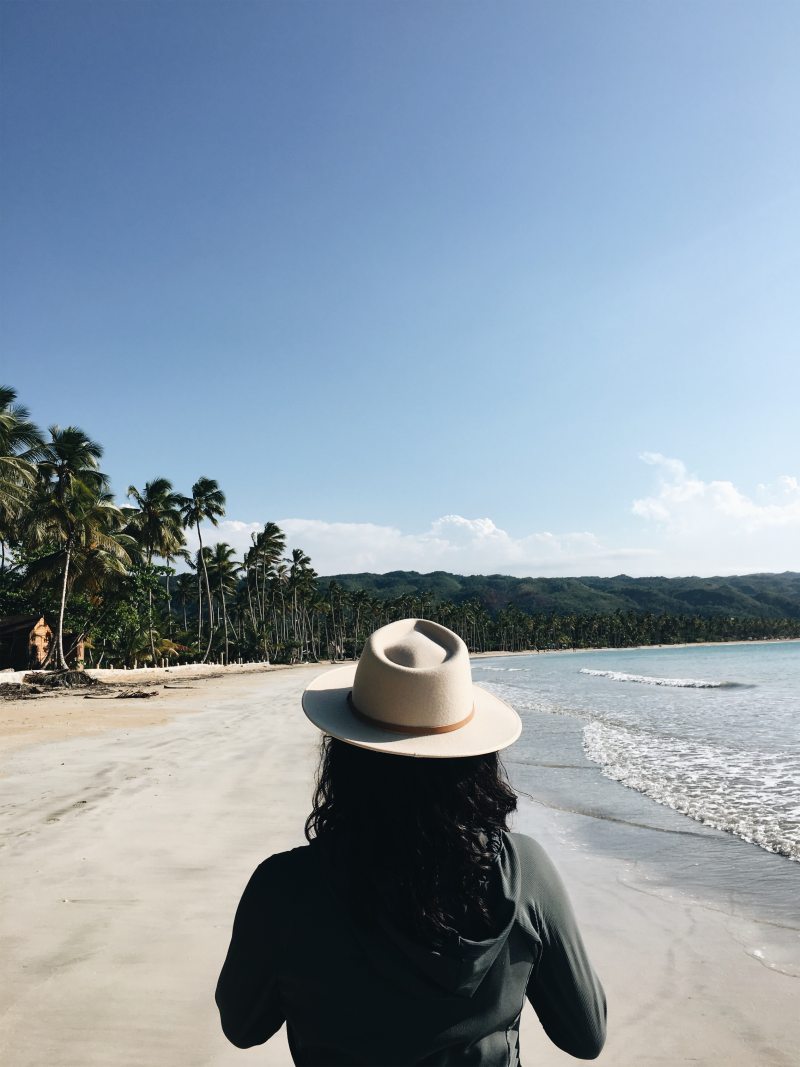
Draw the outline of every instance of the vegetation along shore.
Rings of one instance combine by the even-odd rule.
[[[261,661],[279,663],[356,658],[371,630],[396,618],[418,615],[432,618],[459,632],[474,653],[795,638],[800,637],[800,575],[794,573],[721,579],[609,578],[543,579],[400,572],[320,577],[302,547],[289,546],[279,525],[268,520],[240,559],[230,545],[207,536],[225,514],[226,494],[215,479],[201,474],[184,494],[159,472],[142,486],[129,485],[124,500],[115,499],[102,465],[103,447],[80,428],[53,426],[45,433],[33,423],[13,388],[0,386],[0,668],[130,667],[182,663]],[[192,531],[198,547],[189,552],[187,532]]]

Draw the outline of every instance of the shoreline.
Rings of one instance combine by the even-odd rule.
[[[107,668],[86,668],[85,673],[101,683],[108,685],[133,684],[137,682],[165,683],[175,679],[199,680],[295,669],[314,666],[321,670],[354,663],[350,658],[335,661],[321,660],[290,664],[258,662],[226,664],[180,664],[167,667]],[[621,646],[590,646],[578,648],[507,650],[472,652],[468,655],[471,660],[497,657],[630,651],[764,645],[800,643],[800,638],[764,638],[751,640],[713,641]],[[2,669],[0,673],[0,686],[24,685],[23,677],[39,674],[46,675],[50,671]]]
[[[166,667],[108,668],[86,668],[85,673],[98,682],[109,685],[144,683],[162,683],[177,679],[194,680],[229,677],[236,675],[266,673],[278,670],[287,670],[310,665],[308,663],[296,664],[274,664],[259,661],[224,665],[216,664],[179,664]],[[52,672],[39,670],[11,671],[0,671],[0,684],[19,685],[27,684],[22,679],[34,675],[46,675]]]
[[[300,711],[300,693],[315,666],[231,676],[169,694],[177,714],[145,731],[126,724],[96,734],[17,749],[6,757],[0,784],[0,823],[4,876],[0,892],[0,949],[6,962],[0,981],[0,996],[10,1007],[0,1021],[0,1046],[15,1067],[81,1063],[83,1067],[129,1067],[133,1060],[174,1067],[190,1063],[237,1067],[243,1054],[226,1043],[211,998],[240,892],[255,867],[268,855],[302,844],[320,736]],[[675,891],[641,881],[642,830],[630,828],[625,856],[611,857],[591,844],[592,817],[521,800],[514,828],[540,839],[563,875],[594,964],[609,995],[609,1039],[599,1062],[631,1067],[689,1062],[712,1065],[783,1067],[792,1063],[800,1035],[794,1004],[799,980],[771,969],[759,958],[762,930]],[[575,1062],[550,1043],[528,1005],[522,1013],[522,1059],[552,1067]],[[268,1067],[291,1067],[284,1030],[252,1054]],[[128,707],[157,701],[117,701]]]
[[[313,670],[319,673],[354,661],[342,660],[335,663],[268,664],[264,663],[232,664],[227,666],[191,664],[162,668],[112,669],[90,669],[86,672],[100,683],[98,689],[57,689],[35,693],[27,691],[21,677],[31,672],[0,672],[0,776],[4,757],[13,751],[29,746],[97,734],[122,727],[133,729],[163,725],[187,711],[200,699],[204,703],[214,698],[225,698],[227,686],[236,687],[238,681]],[[785,643],[800,643],[800,639],[702,643],[559,650],[472,653],[470,659],[476,661],[491,658],[636,651]]]
[[[603,652],[623,652],[645,650],[685,649],[711,647],[770,645],[786,643],[800,643],[800,638],[764,638],[751,640],[713,641],[624,646],[594,646],[583,648],[573,648],[488,652],[470,653],[470,659],[494,658],[504,656],[529,656],[559,654],[573,654]]]

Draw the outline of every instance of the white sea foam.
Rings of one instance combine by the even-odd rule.
[[[530,668],[524,667],[520,668],[516,667],[488,666],[480,664],[474,664],[473,669],[486,671],[501,672],[506,672],[510,673],[515,672],[527,672]]]
[[[707,825],[732,833],[767,850],[800,861],[800,761],[791,750],[780,753],[722,747],[594,721],[584,727],[583,744],[587,757],[602,766],[605,775]]]
[[[633,682],[648,685],[681,688],[696,688],[700,689],[715,688],[727,688],[736,686],[736,683],[685,678],[664,678],[641,675],[609,670],[601,670],[581,668],[579,673],[595,677],[603,677],[622,682]]]

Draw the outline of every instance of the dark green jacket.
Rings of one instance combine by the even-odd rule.
[[[295,1065],[395,1065],[519,1065],[519,1018],[527,995],[550,1039],[574,1057],[596,1058],[605,1042],[605,996],[587,957],[563,884],[542,847],[525,835],[506,834],[491,885],[498,936],[481,942],[459,939],[448,952],[435,952],[410,941],[388,921],[359,922],[351,912],[320,842],[270,857],[257,868],[244,892],[236,914],[230,947],[219,979],[216,996],[224,1032],[231,1042],[244,1049],[264,1042],[286,1022]]]

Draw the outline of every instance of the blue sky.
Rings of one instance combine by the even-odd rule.
[[[77,423],[102,443],[116,491],[164,473],[184,491],[199,474],[217,478],[229,498],[225,539],[246,544],[251,524],[280,520],[322,571],[405,567],[533,573],[702,573],[800,568],[800,330],[800,8],[795,3],[343,2],[31,2],[2,4],[2,375],[41,423]]]

